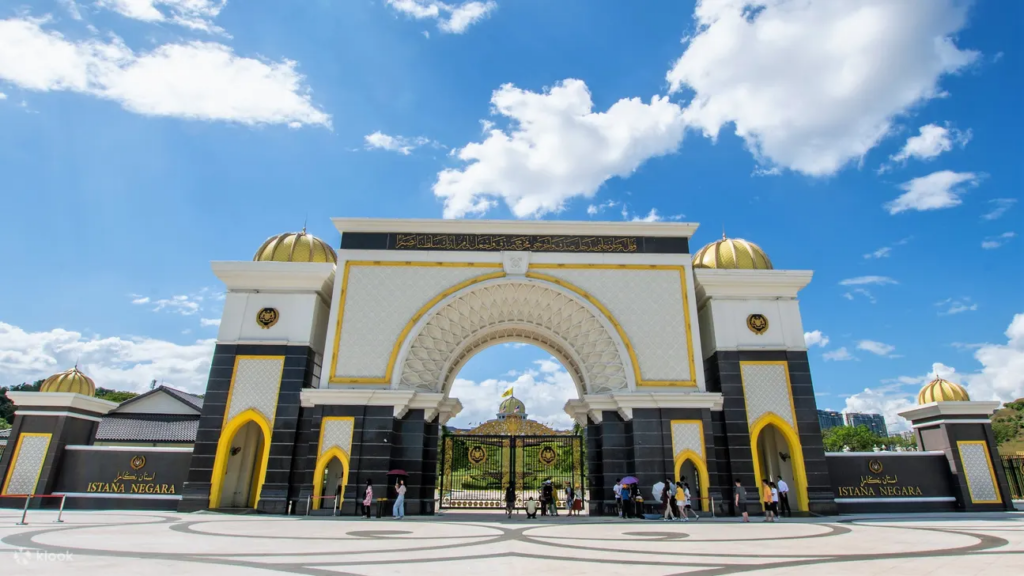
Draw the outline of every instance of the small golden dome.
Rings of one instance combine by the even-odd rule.
[[[723,234],[723,238],[701,248],[695,255],[693,259],[693,266],[697,268],[732,269],[773,269],[773,265],[765,252],[757,245],[742,239],[729,239]]]
[[[499,414],[508,415],[514,415],[525,416],[526,412],[526,408],[523,402],[513,396],[503,401],[499,407]]]
[[[965,389],[960,385],[941,378],[936,378],[924,386],[919,393],[918,398],[918,404],[928,404],[934,402],[959,401],[970,401],[969,396]]]
[[[266,240],[257,251],[253,259],[255,261],[298,262],[337,263],[336,252],[325,242],[307,233],[304,228],[300,233],[286,233],[274,236]]]
[[[75,393],[90,396],[95,396],[95,385],[92,379],[85,375],[75,367],[64,372],[59,373],[49,377],[42,384],[40,388],[40,392],[52,392]]]

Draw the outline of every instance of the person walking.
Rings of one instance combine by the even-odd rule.
[[[791,512],[788,495],[789,491],[788,485],[781,476],[778,479],[779,502],[780,510],[780,517],[783,513],[791,517]]]
[[[739,479],[735,479],[734,484],[734,502],[736,511],[742,514],[743,520],[745,523],[749,522],[749,518],[747,508],[747,495],[745,489],[743,488]]]
[[[507,488],[505,494],[506,511],[508,519],[512,517],[511,516],[515,506],[515,501],[516,497],[514,488],[511,483]]]
[[[764,522],[774,522],[772,508],[773,510],[772,501],[772,490],[769,481],[766,479],[762,479],[761,498],[765,512],[765,517]]]
[[[678,517],[685,521],[687,520],[686,515],[685,506],[687,502],[686,497],[686,492],[684,489],[684,484],[681,482],[675,482],[675,497],[672,503],[674,507],[674,512]]]
[[[671,480],[667,480],[663,482],[664,486],[662,491],[661,502],[663,506],[663,519],[667,521],[677,520],[678,516],[674,514],[672,504],[675,499],[675,487]]]
[[[371,506],[373,499],[372,479],[367,479],[362,504],[363,518],[370,518],[371,510]]]
[[[643,518],[644,511],[643,510],[643,498],[642,498],[638,482],[631,484],[629,490],[629,498],[632,505],[632,517],[639,518]]]
[[[398,479],[396,483],[395,488],[397,495],[395,503],[393,507],[393,518],[398,519],[404,519],[404,510],[405,496],[407,489],[402,479]]]
[[[694,511],[692,507],[690,487],[689,487],[688,483],[684,483],[682,490],[684,494],[684,502],[682,514],[683,519],[686,520],[689,512],[693,514],[695,520],[699,520],[700,516]]]
[[[772,490],[772,506],[773,518],[778,521],[779,515],[779,492],[777,487],[774,482],[768,482]]]
[[[613,487],[613,489],[615,500],[615,507],[616,515],[624,517],[623,512],[623,506],[622,489],[621,478],[617,478]]]
[[[566,501],[567,515],[572,517],[573,513],[573,509],[575,498],[575,494],[573,486],[570,484],[566,489]]]

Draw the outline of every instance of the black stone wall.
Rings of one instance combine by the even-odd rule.
[[[919,442],[923,450],[945,451],[953,476],[953,488],[956,495],[959,508],[965,511],[1014,511],[1014,507],[1007,478],[998,456],[997,446],[991,424],[967,423],[957,423],[948,421],[933,428],[919,428]],[[982,441],[986,443],[1002,501],[1001,503],[976,504],[972,502],[963,464],[957,444],[961,441]]]
[[[798,432],[803,449],[810,512],[826,515],[838,514],[825,459],[824,451],[810,371],[806,352],[764,351],[744,351],[740,352],[718,351],[704,361],[707,391],[722,393],[724,399],[723,412],[714,414],[712,421],[713,439],[719,471],[718,483],[731,506],[734,481],[738,478],[749,493],[756,490],[750,436],[744,399],[740,363],[744,361],[785,361],[788,365]],[[748,498],[749,512],[760,512],[760,507],[756,498]]]
[[[613,515],[615,499],[613,489],[616,480],[633,474],[634,462],[633,422],[624,420],[616,411],[603,411],[601,423],[589,422],[587,432],[588,452],[588,468],[591,494],[590,515]]]
[[[316,353],[307,346],[240,344],[218,344],[215,349],[188,476],[183,488],[182,499],[178,507],[178,511],[193,511],[208,508],[213,468],[235,362],[238,356],[285,356],[282,380],[272,433],[268,466],[258,506],[261,511],[284,514],[287,510],[290,478],[292,473],[293,453],[299,430],[299,394],[302,388],[312,386],[316,369]]]

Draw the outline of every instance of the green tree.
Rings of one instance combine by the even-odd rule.
[[[1020,425],[1015,421],[1007,419],[1000,419],[992,421],[992,428],[998,446],[1016,439],[1020,431]]]
[[[119,391],[102,388],[97,388],[96,390],[95,397],[101,399],[113,402],[120,403],[135,397],[138,396],[139,393],[123,391]]]
[[[827,429],[823,435],[823,443],[827,452],[841,452],[846,445],[852,451],[859,452],[872,450],[874,446],[879,446],[886,444],[885,440],[873,433],[867,426],[862,425],[855,427],[844,426]]]
[[[11,427],[11,423],[10,425],[6,420],[0,419],[0,430],[7,429]]]

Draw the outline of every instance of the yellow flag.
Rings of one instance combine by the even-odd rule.
[[[507,398],[512,396],[513,394],[513,388],[511,387],[505,391],[502,395],[501,398]]]

